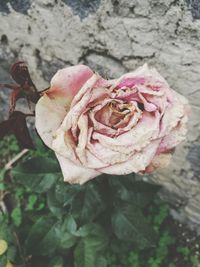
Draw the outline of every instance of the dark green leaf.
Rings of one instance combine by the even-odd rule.
[[[7,263],[7,257],[5,255],[1,255],[3,256],[0,256],[0,267],[5,267]]]
[[[86,241],[80,241],[76,248],[75,247],[74,256],[74,263],[75,267],[97,267],[95,266],[96,260],[96,253],[90,244]]]
[[[113,196],[115,200],[118,199],[121,203],[121,200],[129,202],[142,208],[149,204],[154,198],[156,194],[159,190],[161,188],[160,186],[141,181],[135,181],[135,178],[132,179],[128,176],[123,177],[119,177],[111,176],[109,179],[111,190],[112,191],[114,196]]]
[[[76,197],[77,194],[83,190],[83,189],[84,188],[79,185],[71,185],[67,183],[64,183],[64,181],[60,182],[58,182],[55,187],[55,196],[58,202],[65,206],[71,204],[72,200]]]
[[[51,159],[40,157],[36,157],[25,161],[25,162],[18,165],[12,170],[12,174],[17,178],[25,185],[31,189],[33,191],[39,193],[45,192],[50,189],[57,179],[61,176],[59,167],[57,162]]]
[[[151,203],[151,202],[155,197],[155,196],[157,193],[161,188],[161,186],[152,184],[146,182],[140,181],[138,181],[134,183],[134,187],[132,192],[133,193],[129,195],[129,199],[131,202],[136,204],[141,207],[145,207],[147,205]]]
[[[62,235],[60,241],[60,246],[58,246],[62,249],[67,249],[72,247],[76,244],[77,240],[77,237],[76,237],[71,234],[67,232],[62,232]]]
[[[107,267],[107,263],[106,259],[102,256],[100,256],[99,258],[98,256],[96,263],[96,267]]]
[[[15,259],[17,251],[17,248],[15,246],[11,245],[9,245],[7,253],[7,258],[8,260],[13,262]]]
[[[102,267],[106,266],[104,261],[99,259],[98,256],[102,251],[104,251],[108,244],[108,239],[104,231],[99,225],[95,224],[88,224],[79,229],[79,236],[83,237],[81,241],[79,243],[75,250],[74,256],[75,258],[75,267],[98,267],[101,261],[105,264],[100,267]],[[97,266],[97,264],[98,260],[99,262]]]
[[[78,215],[79,218],[82,223],[86,223],[91,221],[95,219],[104,209],[105,208],[103,200],[100,195],[97,186],[94,185],[96,184],[91,183],[86,187],[85,191],[80,194],[73,200],[72,205],[72,214]]]
[[[103,234],[103,232],[101,231],[103,231],[101,226],[97,224],[93,223],[89,223],[91,224],[87,224],[80,227],[75,234],[76,236],[81,237],[86,237],[90,235],[94,235],[97,236]]]
[[[62,236],[61,237],[60,247],[63,249],[66,249],[71,247],[74,246],[78,238],[75,235],[77,227],[76,223],[74,219],[71,215],[68,215],[66,219],[64,221],[61,227]]]
[[[18,226],[21,224],[22,220],[22,213],[20,208],[19,207],[15,207],[17,208],[14,208],[11,214],[11,218],[12,218],[15,225]]]
[[[126,242],[131,242],[141,248],[150,247],[155,246],[155,233],[151,227],[149,226],[139,208],[135,206],[127,205],[125,205],[116,210],[112,217],[112,220],[113,230],[116,236],[121,240],[128,241]]]
[[[54,215],[57,217],[61,217],[63,213],[62,204],[56,199],[55,194],[55,190],[54,190],[55,188],[54,187],[50,189],[47,193],[47,203],[50,210],[53,214]]]
[[[64,223],[63,225],[68,232],[72,234],[73,234],[75,233],[77,229],[77,225],[76,222],[71,214],[69,215],[65,218]]]
[[[53,258],[50,262],[48,266],[49,267],[64,267],[64,263],[63,258],[58,256],[58,257]]]
[[[62,235],[60,231],[61,228],[59,223],[56,223],[55,219],[50,217],[42,217],[35,223],[31,229],[27,239],[26,242],[26,249],[27,253],[32,254],[46,255],[50,255],[54,252],[55,252],[60,243],[61,235]]]

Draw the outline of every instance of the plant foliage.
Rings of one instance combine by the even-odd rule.
[[[117,253],[123,251],[128,251],[132,248],[143,249],[154,247],[157,239],[156,232],[148,222],[144,214],[144,209],[150,204],[160,187],[145,183],[137,180],[134,174],[123,176],[115,176],[103,175],[98,178],[83,185],[71,185],[63,182],[58,163],[54,156],[46,151],[40,143],[42,152],[35,151],[31,153],[11,171],[9,175],[5,174],[5,184],[11,193],[10,198],[15,203],[11,209],[11,213],[0,217],[2,221],[1,226],[0,239],[5,241],[8,247],[0,257],[0,266],[5,267],[7,263],[12,264],[18,267],[33,267],[37,266],[54,267],[104,267],[108,266],[108,261],[106,255],[107,250],[111,248]],[[12,192],[16,187],[19,188],[15,191],[13,199]]]

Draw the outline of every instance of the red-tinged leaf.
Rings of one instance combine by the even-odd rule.
[[[17,100],[20,98],[21,94],[21,90],[20,88],[16,88],[12,93],[11,95],[10,102],[11,102],[10,105],[10,113],[12,113],[15,109]]]
[[[24,86],[28,87],[30,86],[34,86],[33,82],[30,76],[28,68],[26,63],[22,61],[20,61],[12,65],[10,72],[13,79],[20,85],[24,87]]]
[[[21,61],[20,61],[16,63],[11,67],[11,75],[14,80],[20,85],[21,90],[20,97],[24,97],[25,98],[29,101],[34,102],[32,103],[37,103],[40,97],[40,93],[37,90],[30,76],[30,75],[27,64],[25,62]]]
[[[9,119],[12,121],[13,125],[13,131],[19,143],[23,148],[34,149],[34,145],[31,138],[26,122],[26,116],[24,113],[17,111],[16,111],[11,114]]]
[[[6,120],[0,123],[0,139],[1,139],[8,134],[12,132],[12,122],[10,120]]]
[[[15,111],[10,115],[9,119],[4,121],[0,123],[0,139],[9,134],[13,133],[18,141],[19,145],[23,148],[32,149],[34,149],[34,145],[31,138],[26,122],[26,115],[23,113],[19,111]]]

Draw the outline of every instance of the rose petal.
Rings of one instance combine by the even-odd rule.
[[[47,146],[52,147],[53,136],[61,124],[63,120],[66,115],[66,109],[59,100],[60,99],[53,99],[49,98],[45,93],[39,100],[37,104],[35,109],[36,117],[35,125],[38,133],[44,142]],[[67,103],[64,104],[67,105]]]
[[[151,113],[145,112],[143,112],[143,115],[138,124],[129,131],[122,134],[114,138],[95,132],[93,133],[92,137],[94,140],[98,140],[103,146],[110,148],[113,150],[121,152],[125,149],[128,152],[138,150],[138,151],[145,147],[151,140],[158,136],[159,130],[159,126],[160,114],[157,112],[155,112],[155,115]]]
[[[57,158],[59,162],[63,175],[65,183],[66,182],[68,182],[72,184],[83,184],[89,180],[101,174],[101,173],[93,169],[91,169],[81,166],[77,164],[77,165],[70,160],[66,158],[61,156],[56,153]]]
[[[155,156],[152,161],[150,165],[145,169],[144,173],[151,173],[157,169],[160,168],[164,168],[168,166],[172,157],[172,154],[170,153],[163,153],[159,155],[157,155]]]
[[[168,135],[162,138],[162,140],[160,144],[157,152],[158,154],[169,151],[170,150],[177,146],[177,145],[186,139],[187,128],[186,127],[186,122],[187,121],[183,120],[173,129],[172,129]]]
[[[122,163],[117,164],[104,168],[98,170],[104,173],[120,175],[128,174],[133,172],[137,173],[141,171],[144,171],[148,165],[149,165],[153,158],[155,154],[158,147],[160,141],[158,140],[152,142],[140,152],[136,152],[130,159]]]
[[[45,92],[51,97],[59,97],[57,96],[66,97],[71,97],[75,96],[80,89],[90,77],[94,74],[92,70],[88,67],[84,65],[75,65],[77,66],[73,66],[59,70],[54,76],[51,81],[51,88],[47,91]]]
[[[148,102],[145,98],[144,96],[143,98],[143,95],[139,93],[139,96],[142,101],[144,105],[144,109],[149,112],[152,112],[156,110],[157,109],[156,105],[155,105],[152,103]]]
[[[173,90],[171,90],[171,91],[173,95],[173,102],[169,104],[165,111],[161,121],[161,130],[159,136],[160,137],[162,137],[170,133],[170,132],[173,128],[177,126],[178,122],[185,116],[186,112],[186,107],[188,106],[188,102],[185,97],[182,96]]]
[[[119,86],[118,84],[117,88],[126,87],[130,88],[136,85],[143,84],[144,84],[145,80],[144,78],[127,78],[125,79],[119,83]]]
[[[77,125],[79,117],[83,112],[86,108],[87,104],[89,101],[91,97],[90,93],[89,93],[94,84],[95,84],[98,77],[95,73],[84,85],[79,92],[74,98],[79,98],[82,91],[86,92],[85,93],[79,102],[79,104],[72,107],[62,122],[61,126],[59,128],[55,133],[55,136],[52,143],[52,148],[59,154],[67,158],[74,160],[76,159],[76,156],[74,152],[75,148],[75,144],[73,140],[72,136],[76,132],[77,128]],[[72,135],[69,132],[70,130],[72,134]]]

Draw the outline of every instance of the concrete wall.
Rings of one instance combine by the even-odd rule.
[[[9,65],[19,59],[26,60],[30,67],[32,77],[39,90],[49,85],[49,81],[57,69],[82,62],[90,66],[106,77],[116,77],[141,65],[146,62],[156,67],[174,89],[186,96],[189,100],[193,110],[189,123],[188,141],[178,147],[171,165],[165,170],[154,175],[153,180],[164,185],[163,196],[174,204],[173,214],[178,218],[200,227],[200,148],[199,138],[200,92],[200,0],[77,0],[12,0],[0,2],[0,81],[9,81]],[[0,101],[1,119],[5,114],[6,106],[5,93],[0,92]]]

